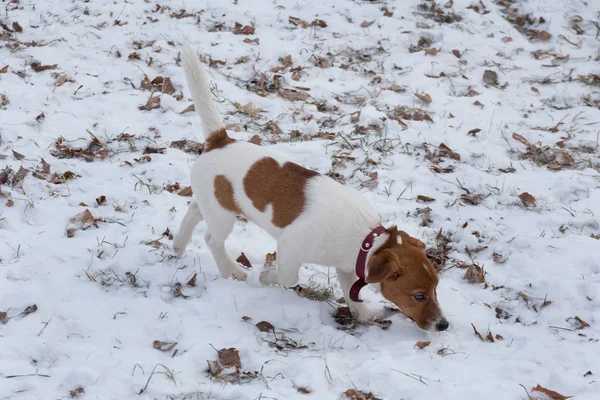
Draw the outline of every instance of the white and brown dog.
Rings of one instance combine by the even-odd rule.
[[[191,184],[194,195],[174,241],[174,250],[179,256],[184,252],[196,225],[204,219],[207,225],[207,231],[204,238],[223,276],[246,280],[247,275],[226,253],[224,242],[232,230],[238,214],[242,214],[277,239],[277,267],[265,269],[260,275],[260,282],[265,285],[276,284],[292,286],[297,283],[299,270],[304,262],[335,268],[346,301],[359,320],[371,319],[375,314],[358,298],[359,290],[368,283],[379,284],[384,297],[396,305],[423,329],[443,331],[448,327],[437,300],[436,289],[438,279],[436,271],[426,256],[424,243],[393,227],[383,228],[377,212],[360,193],[312,170],[307,169],[259,146],[229,137],[213,102],[206,75],[195,51],[189,46],[185,46],[182,56],[183,65],[195,107],[201,118],[206,148],[191,170]]]

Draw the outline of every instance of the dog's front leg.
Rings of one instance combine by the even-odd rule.
[[[355,273],[344,271],[339,268],[336,268],[338,278],[346,303],[359,321],[363,322],[374,319],[380,316],[379,314],[371,309],[363,303],[350,300],[350,290],[355,281],[358,279]]]
[[[289,253],[282,250],[279,246],[277,252],[277,260],[275,268],[268,268],[261,271],[259,279],[262,284],[267,285],[279,284],[285,286],[293,286],[297,284],[299,270],[302,264],[297,257],[294,257],[293,254],[289,255]]]

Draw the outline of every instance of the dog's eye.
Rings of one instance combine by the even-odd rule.
[[[412,296],[415,297],[413,298],[417,301],[422,302],[420,301],[425,301],[426,297],[424,294],[416,294]]]
[[[393,280],[394,279],[396,279],[400,278],[400,273],[396,272],[392,275]]]

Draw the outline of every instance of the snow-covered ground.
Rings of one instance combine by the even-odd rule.
[[[0,399],[304,399],[340,399],[350,388],[381,399],[524,399],[545,396],[536,385],[579,399],[600,399],[600,158],[600,2],[588,0],[470,0],[428,1],[306,0],[148,1],[6,0],[0,18]],[[367,195],[388,224],[395,224],[426,242],[441,265],[438,296],[452,327],[444,333],[424,332],[401,314],[393,314],[387,331],[377,326],[341,327],[332,317],[341,293],[333,272],[319,267],[303,268],[301,286],[334,290],[329,301],[313,301],[283,287],[256,288],[247,283],[220,278],[199,227],[184,258],[174,259],[169,234],[176,230],[190,197],[177,195],[189,184],[188,170],[198,154],[176,148],[180,139],[202,142],[197,114],[184,111],[191,103],[178,56],[185,41],[194,45],[208,64],[218,105],[232,136],[273,148],[320,172],[331,173]],[[254,225],[240,220],[226,246],[235,258],[243,251],[257,269],[276,243]],[[225,348],[237,348],[242,366],[216,371],[213,378],[206,370]],[[377,309],[385,306],[379,294],[367,287],[361,295]],[[469,283],[464,274],[483,266],[486,283]],[[268,320],[276,330],[262,333],[254,324]],[[446,240],[451,248],[445,259],[440,248]],[[421,350],[418,341],[432,342]]]

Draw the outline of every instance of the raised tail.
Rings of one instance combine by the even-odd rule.
[[[194,102],[195,108],[201,119],[204,136],[207,142],[211,142],[211,136],[217,134],[226,136],[225,130],[219,114],[212,99],[207,76],[203,66],[200,62],[195,50],[190,46],[186,44],[183,49],[182,56],[182,62],[188,85],[190,91]]]

